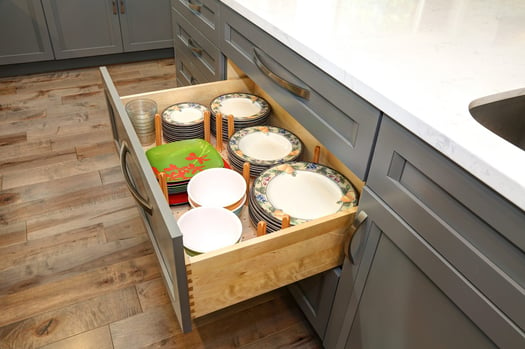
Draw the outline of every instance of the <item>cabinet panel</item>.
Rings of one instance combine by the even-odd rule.
[[[525,236],[522,231],[525,224],[525,213],[512,205],[430,147],[389,119],[384,118],[379,135],[368,185],[398,214],[404,219],[484,294],[489,298],[523,330],[525,330],[525,258]]]
[[[115,53],[119,53],[123,51],[117,5],[116,1],[108,0],[93,0],[89,1],[79,0],[42,0],[56,59],[62,59]]]
[[[0,45],[0,64],[8,64],[21,63],[54,59],[51,45],[42,6],[39,0],[4,0],[0,2]]]
[[[170,0],[119,0],[119,14],[123,45],[125,52],[165,48],[172,47],[173,43],[171,27]]]
[[[332,307],[333,302],[341,271],[340,267],[338,267],[288,286],[289,290],[305,315],[320,338],[324,339],[326,328]]]
[[[218,0],[172,0],[172,7],[178,12],[200,32],[213,43],[218,43],[219,39],[219,25],[220,3]]]
[[[178,11],[172,10],[173,22],[173,32],[175,52],[176,59],[181,56],[186,59],[186,63],[194,73],[199,72],[198,74],[207,82],[222,80],[224,77],[224,59],[221,53],[217,47],[186,20],[183,17]]]
[[[380,112],[371,105],[288,48],[232,10],[224,5],[221,9],[221,38],[220,47],[224,54],[229,58],[263,89],[267,91],[275,100],[287,110],[331,151],[337,156],[363,180],[367,177],[369,162],[380,116]]]
[[[525,344],[525,335],[486,297],[407,224],[402,220],[373,193],[365,187],[360,203],[360,209],[368,213],[369,218],[363,233],[368,234],[358,274],[347,274],[346,270],[352,270],[352,264],[346,259],[340,284],[350,285],[344,294],[338,290],[334,307],[340,313],[331,317],[326,343],[327,348],[491,348],[518,348]],[[350,277],[362,274],[361,280]],[[342,317],[340,309],[346,309]]]

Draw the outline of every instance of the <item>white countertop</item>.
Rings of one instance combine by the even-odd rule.
[[[505,142],[477,123],[469,114],[468,106],[473,100],[490,95],[520,89],[525,90],[525,0],[268,0],[221,0],[226,4],[364,98],[525,211],[525,151]]]

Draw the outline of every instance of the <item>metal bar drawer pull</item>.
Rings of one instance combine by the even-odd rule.
[[[293,83],[286,80],[278,75],[274,73],[267,67],[263,64],[260,58],[255,49],[254,50],[253,58],[255,64],[259,69],[260,71],[277,84],[290,92],[295,95],[304,99],[309,100],[310,96],[310,91]]]

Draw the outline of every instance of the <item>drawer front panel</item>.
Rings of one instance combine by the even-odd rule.
[[[218,43],[219,37],[218,25],[219,21],[219,15],[220,3],[216,0],[172,0],[172,7],[175,9],[206,37],[214,43]]]
[[[361,98],[353,93],[273,38],[224,5],[221,9],[222,30],[224,36],[220,42],[221,50],[253,80],[303,125],[322,143],[363,180],[367,177],[369,161],[380,116],[380,112]],[[280,77],[271,79],[272,74]],[[318,91],[323,91],[321,95]]]
[[[101,72],[103,78],[113,132],[116,144],[120,149],[121,167],[133,195],[138,195],[138,206],[143,216],[146,227],[160,263],[172,303],[180,323],[183,329],[191,329],[187,280],[184,256],[181,252],[183,248],[182,236],[151,169],[149,163],[141,146],[110,76],[105,67],[101,67]],[[140,204],[139,200],[145,201]]]
[[[213,76],[202,71],[195,64],[195,57],[190,56],[189,58],[184,52],[183,50],[177,50],[177,44],[175,48],[177,60],[175,60],[177,76],[177,86],[181,87],[182,86],[196,85],[212,81],[215,81]]]
[[[172,16],[174,36],[175,55],[177,60],[180,54],[191,59],[191,70],[200,70],[202,75],[208,78],[204,81],[213,81],[222,80],[224,76],[224,60],[222,55],[218,48],[207,39],[181,16],[177,11],[172,11]]]
[[[501,198],[474,178],[388,118],[384,118],[381,127],[368,183],[369,187],[381,197],[397,213],[452,264],[484,294],[490,299],[522,329],[525,329],[525,246],[523,231],[525,224],[525,213]]]

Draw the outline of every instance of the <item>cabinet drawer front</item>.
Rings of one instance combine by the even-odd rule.
[[[521,328],[525,329],[525,240],[522,230],[525,225],[525,213],[500,197],[442,155],[389,119],[384,118],[379,134],[368,185],[376,193],[397,213],[452,264],[483,293],[490,299]]]
[[[195,85],[203,83],[208,82],[208,77],[203,77],[200,72],[192,63],[192,59],[187,57],[183,54],[179,52],[176,53],[177,58],[175,62],[176,66],[177,76],[177,86],[180,87],[184,86]]]
[[[224,5],[221,9],[222,32],[224,36],[220,42],[221,50],[252,79],[301,123],[322,143],[363,180],[367,177],[369,161],[380,116],[380,112],[371,105],[279,42]],[[272,74],[277,74],[279,78],[268,78]],[[285,82],[276,83],[281,77]],[[265,73],[265,69],[271,71]],[[323,91],[322,95],[317,91]]]
[[[183,55],[191,60],[191,69],[201,71],[203,76],[207,77],[207,81],[215,81],[223,79],[224,64],[224,60],[220,51],[216,46],[202,35],[199,31],[183,18],[181,14],[176,11],[172,11],[172,17],[174,36],[175,55],[177,60],[179,55]]]
[[[115,137],[120,139],[127,135],[139,162],[135,168],[139,173],[132,174],[136,181],[147,180],[145,194],[153,208],[151,217],[146,211],[144,215],[150,227],[152,240],[161,264],[165,281],[174,285],[168,285],[168,292],[174,292],[171,296],[172,300],[188,296],[188,307],[180,306],[183,319],[178,318],[185,332],[191,329],[191,322],[184,322],[186,313],[195,318],[333,268],[341,264],[343,257],[343,243],[349,234],[348,229],[357,208],[335,214],[259,237],[248,239],[232,246],[201,255],[191,257],[185,254],[180,233],[175,218],[157,184],[150,166],[145,157],[123,108],[124,103],[137,98],[148,98],[156,100],[159,111],[174,103],[191,101],[207,105],[217,95],[230,92],[262,93],[249,79],[236,79],[128,96],[112,101],[112,108],[116,110],[114,120],[122,120],[114,122]],[[182,282],[171,278],[173,274],[178,275],[186,275],[186,289],[181,289]],[[157,216],[161,221],[158,225],[150,223]],[[110,76],[102,70],[106,79]],[[313,147],[305,143],[305,147]],[[282,120],[286,115],[280,115]],[[275,110],[281,110],[276,106]]]
[[[196,28],[214,43],[217,43],[219,39],[219,34],[218,27],[220,3],[216,0],[172,0],[172,7],[176,10]]]
[[[121,165],[125,177],[130,179],[130,192],[134,192],[145,201],[145,205],[138,205],[143,217],[144,222],[160,263],[164,277],[175,312],[183,328],[191,328],[191,322],[188,299],[186,270],[176,266],[184,266],[184,255],[176,252],[182,250],[182,236],[175,222],[168,205],[163,200],[163,195],[131,123],[109,74],[106,68],[102,67],[101,72],[105,87],[105,90],[113,133],[116,144],[120,149]]]

